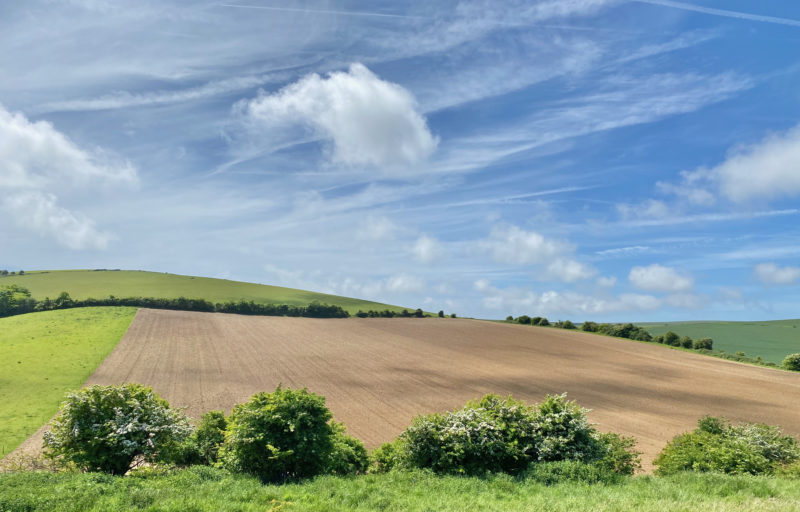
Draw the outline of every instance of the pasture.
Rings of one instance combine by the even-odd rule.
[[[122,337],[134,317],[136,309],[123,307],[101,307],[41,312],[0,319],[0,458],[11,451],[52,417],[67,392],[79,388],[87,378],[106,357]]]
[[[64,291],[68,292],[73,299],[102,298],[112,295],[117,297],[188,298],[201,298],[211,302],[246,301],[267,304],[281,304],[305,306],[314,301],[340,306],[352,314],[360,310],[388,310],[401,311],[402,307],[345,297],[275,286],[219,279],[142,271],[88,270],[61,270],[57,271],[26,271],[24,275],[0,277],[0,286],[15,284],[28,288],[35,299],[54,298]]]
[[[714,349],[732,353],[740,351],[751,357],[759,356],[768,361],[780,364],[786,355],[800,352],[800,319],[786,320],[747,322],[681,322],[659,323],[638,323],[654,336],[662,334],[670,330],[682,336],[687,335],[695,339],[709,337],[714,340]]]
[[[151,386],[174,406],[185,407],[194,418],[211,409],[228,409],[258,391],[272,390],[279,384],[290,387],[306,387],[325,396],[335,418],[371,448],[396,437],[417,414],[450,410],[486,393],[510,394],[529,403],[541,401],[546,394],[568,392],[570,398],[593,410],[588,416],[601,430],[636,436],[646,467],[672,436],[693,428],[698,418],[706,414],[721,415],[736,421],[763,422],[780,425],[790,434],[800,434],[800,417],[796,413],[796,398],[800,393],[800,375],[713,358],[654,345],[559,329],[534,329],[525,326],[461,319],[361,319],[339,320],[249,316],[141,309],[120,343],[89,378],[87,384],[140,383]]]

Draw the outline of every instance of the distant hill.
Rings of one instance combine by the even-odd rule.
[[[647,329],[653,335],[659,335],[671,330],[682,336],[687,335],[693,338],[711,337],[714,341],[714,348],[731,353],[741,351],[752,357],[761,356],[764,360],[773,362],[780,363],[786,355],[793,353],[800,353],[800,319],[786,320],[747,322],[696,321],[690,322],[644,323],[637,324]]]
[[[102,298],[112,295],[117,297],[200,298],[213,302],[221,302],[245,300],[259,303],[285,304],[303,306],[315,301],[340,306],[352,314],[360,310],[388,310],[401,311],[403,307],[339,296],[289,288],[228,280],[143,271],[115,270],[61,270],[57,271],[27,271],[22,275],[0,277],[0,285],[16,284],[28,288],[35,299],[54,298],[63,291],[68,292],[73,299]]]

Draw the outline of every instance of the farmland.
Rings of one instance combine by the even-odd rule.
[[[142,309],[119,344],[89,379],[88,384],[142,383],[151,386],[175,406],[187,407],[187,414],[196,417],[209,409],[227,409],[258,391],[274,389],[279,383],[289,387],[306,387],[325,396],[336,419],[345,423],[351,433],[372,448],[397,436],[417,414],[449,410],[486,393],[510,394],[528,402],[538,402],[548,393],[568,392],[570,398],[591,409],[590,418],[600,429],[636,436],[646,466],[671,437],[694,426],[697,418],[706,414],[723,415],[737,421],[755,421],[781,425],[788,433],[800,434],[800,419],[794,411],[795,398],[800,391],[800,380],[796,374],[735,363],[651,345],[577,332],[459,319],[366,319],[332,320],[277,317],[258,317]]]
[[[314,301],[340,306],[351,313],[361,310],[388,310],[401,311],[402,307],[338,296],[288,288],[220,279],[141,271],[81,270],[64,270],[60,271],[29,271],[22,275],[0,277],[0,286],[15,284],[28,288],[35,299],[54,298],[64,291],[68,292],[73,299],[104,298],[110,295],[121,297],[178,298],[201,298],[212,302],[249,301],[265,304],[269,303],[305,306]]]
[[[135,314],[136,308],[92,308],[34,313],[8,318],[0,318],[0,457],[10,451],[40,427],[54,415],[66,392],[78,388],[111,351],[124,334]]]
[[[785,320],[749,322],[681,322],[659,323],[640,323],[653,335],[659,335],[671,330],[682,336],[686,335],[696,339],[708,337],[714,339],[714,348],[732,353],[741,351],[752,357],[760,356],[765,360],[780,364],[784,357],[789,354],[800,352],[800,320]]]

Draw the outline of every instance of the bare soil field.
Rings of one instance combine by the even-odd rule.
[[[646,468],[670,438],[694,427],[698,418],[706,414],[725,416],[733,420],[777,424],[793,435],[800,435],[800,375],[712,358],[652,345],[577,332],[462,319],[319,319],[247,316],[141,309],[119,345],[88,380],[87,385],[137,382],[151,386],[174,406],[185,407],[194,418],[211,409],[229,409],[258,391],[272,391],[279,384],[290,387],[305,387],[324,396],[336,419],[345,423],[350,433],[372,448],[397,436],[417,414],[450,410],[486,393],[509,394],[530,403],[541,401],[546,394],[564,393],[592,411],[589,416],[599,429],[635,436]]]

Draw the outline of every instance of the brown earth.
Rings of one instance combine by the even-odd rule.
[[[706,414],[726,416],[732,420],[778,424],[789,434],[800,435],[800,375],[727,361],[654,345],[577,332],[462,319],[319,319],[249,316],[140,309],[119,345],[87,381],[87,385],[137,382],[151,386],[174,406],[185,407],[194,418],[211,409],[229,409],[258,391],[272,391],[279,384],[290,387],[305,387],[324,396],[336,419],[345,423],[349,431],[371,448],[396,437],[417,414],[451,410],[487,393],[510,394],[529,403],[540,402],[546,394],[564,393],[592,411],[589,416],[600,430],[635,436],[646,468],[670,438],[695,426],[698,418]]]

